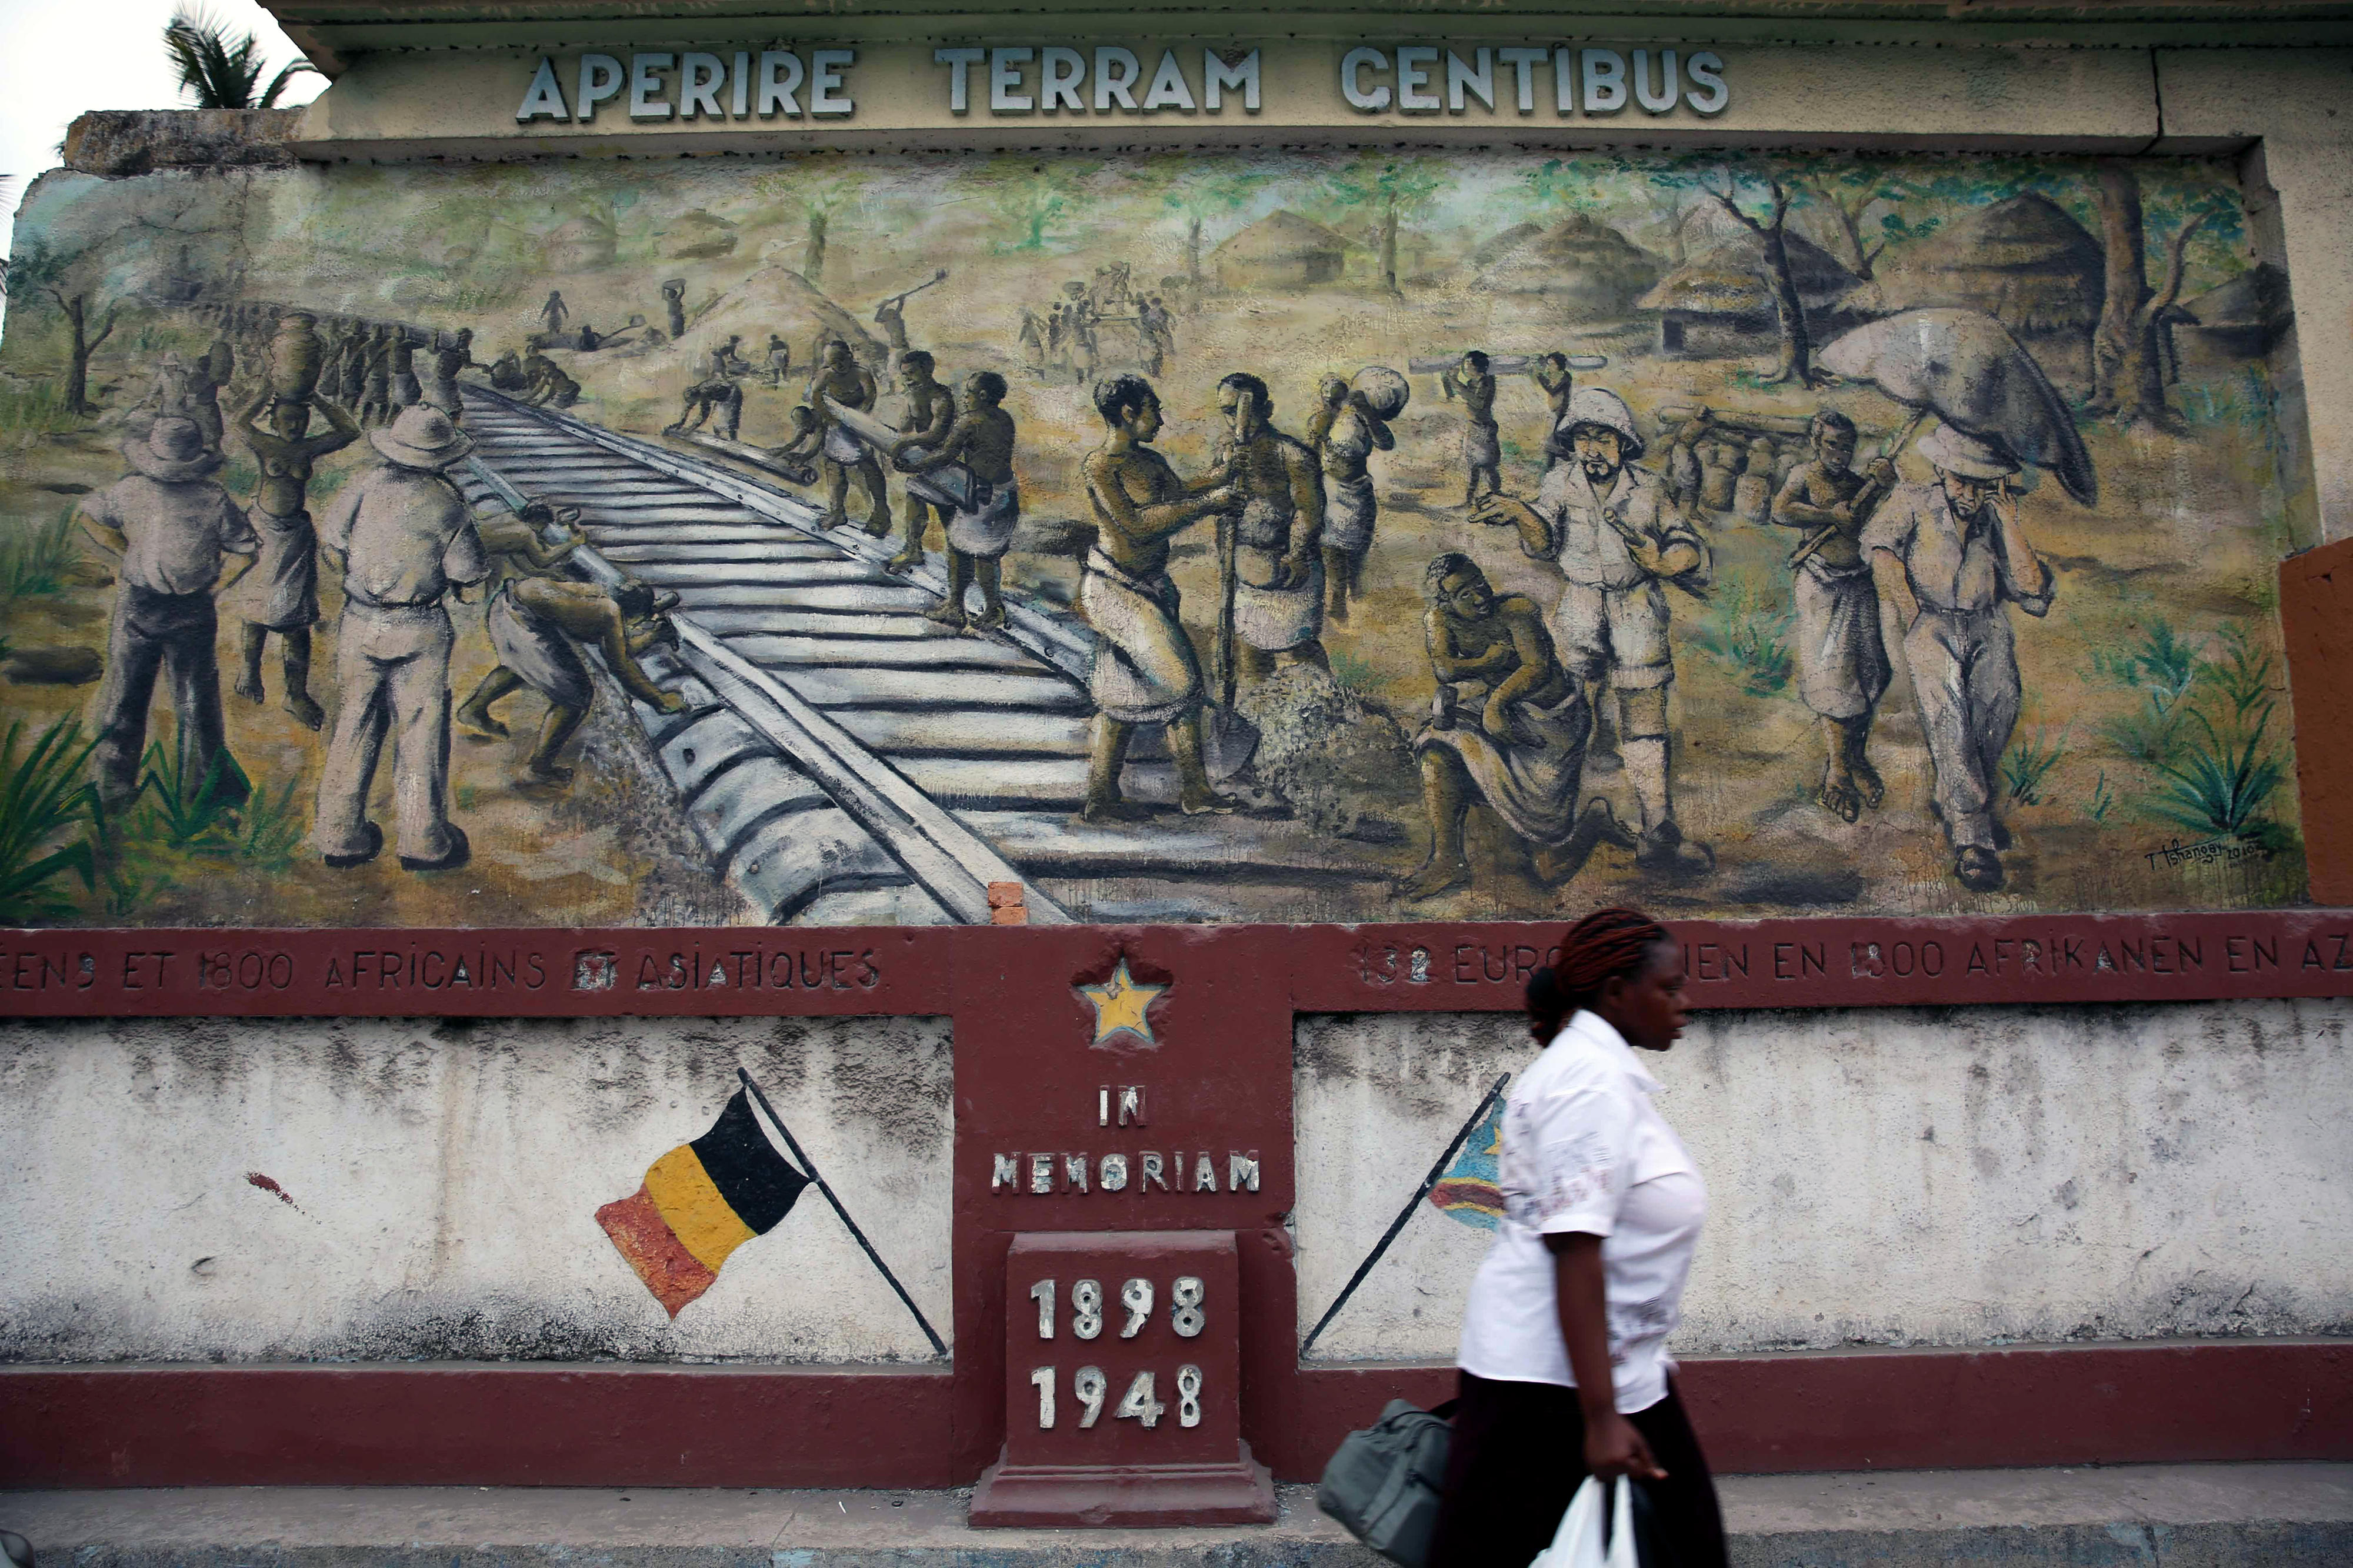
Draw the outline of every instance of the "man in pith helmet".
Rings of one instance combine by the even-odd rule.
[[[2018,717],[2022,694],[2007,603],[2040,618],[2049,612],[2055,586],[2051,572],[2021,533],[2001,495],[2020,465],[1999,438],[1979,437],[1946,424],[1920,442],[1918,449],[1936,469],[1934,481],[1899,484],[1861,535],[1903,641],[1934,771],[1933,807],[1954,853],[1953,876],[1973,892],[1999,889],[2005,879],[1999,855],[2010,843],[2009,831],[1993,813],[2001,760]]]
[[[175,415],[157,417],[144,436],[126,441],[121,450],[133,472],[82,500],[79,511],[89,536],[121,561],[103,683],[97,701],[94,767],[100,799],[110,806],[126,805],[135,795],[153,689],[159,672],[169,677],[185,766],[196,781],[212,780],[217,797],[242,801],[249,791],[245,776],[227,752],[216,656],[216,595],[249,569],[259,543],[247,515],[212,476],[225,459],[195,420]],[[227,556],[239,557],[235,568],[223,572]]]
[[[1572,393],[1562,423],[1571,458],[1546,472],[1535,505],[1501,494],[1488,499],[1472,515],[1482,523],[1515,525],[1525,554],[1556,563],[1565,581],[1552,627],[1560,662],[1599,699],[1604,687],[1616,697],[1623,763],[1641,811],[1640,865],[1664,872],[1695,876],[1714,868],[1713,852],[1683,836],[1672,796],[1668,698],[1673,679],[1667,585],[1695,595],[1704,591],[1712,567],[1707,545],[1678,510],[1660,478],[1632,465],[1645,448],[1629,407],[1616,394],[1588,386]]]
[[[365,816],[371,784],[387,733],[395,738],[395,799],[400,865],[412,872],[455,868],[470,859],[469,840],[447,815],[451,710],[448,671],[454,633],[443,599],[452,589],[483,580],[491,567],[469,508],[446,470],[464,458],[474,443],[439,410],[419,404],[367,437],[384,461],[346,484],[320,521],[320,547],[343,565],[345,601],[337,634],[338,708],[322,776],[312,839],[329,866],[348,868],[372,860],[381,850],[385,836]]]

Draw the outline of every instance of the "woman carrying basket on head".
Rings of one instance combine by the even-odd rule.
[[[1546,1049],[1512,1087],[1504,1118],[1499,1182],[1506,1213],[1471,1289],[1458,1359],[1460,1392],[1442,1503],[1427,1568],[1506,1568],[1530,1563],[1550,1542],[1586,1476],[1630,1477],[1648,1489],[1654,1538],[1675,1568],[1721,1568],[1727,1562],[1721,1517],[1708,1467],[1676,1394],[1663,1342],[1675,1325],[1706,1202],[1692,1156],[1651,1101],[1659,1088],[1634,1053],[1669,1050],[1684,1026],[1682,950],[1659,923],[1633,910],[1603,909],[1570,929],[1555,968],[1535,974],[1528,988],[1531,1032]]]

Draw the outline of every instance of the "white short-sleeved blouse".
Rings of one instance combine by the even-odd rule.
[[[1680,1319],[1680,1304],[1704,1217],[1705,1190],[1686,1148],[1651,1103],[1661,1086],[1644,1070],[1619,1032],[1595,1014],[1579,1011],[1516,1081],[1504,1117],[1499,1183],[1505,1211],[1493,1244],[1472,1282],[1457,1365],[1481,1378],[1576,1386],[1557,1317],[1554,1261],[1542,1237],[1577,1231],[1601,1237],[1615,1405],[1622,1415],[1641,1411],[1664,1397],[1672,1366],[1663,1344]]]

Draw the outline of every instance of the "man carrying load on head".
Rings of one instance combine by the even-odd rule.
[[[2007,603],[2039,618],[2048,614],[2055,586],[2052,574],[2000,502],[2004,479],[2020,471],[2020,463],[1998,439],[1978,437],[1946,425],[1921,441],[1918,449],[1936,468],[1935,481],[1899,484],[1862,532],[1861,541],[1903,635],[1907,662],[1934,771],[1933,807],[1955,855],[1953,876],[1973,892],[1998,890],[2005,879],[1999,855],[2010,837],[1993,811],[2001,760],[2019,714],[2022,692]]]

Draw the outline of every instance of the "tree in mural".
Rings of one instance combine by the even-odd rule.
[[[1080,207],[1083,182],[1100,165],[1060,160],[1043,162],[1018,156],[992,159],[982,177],[987,203],[1017,237],[1006,248],[1017,252],[1043,252],[1064,237],[1065,220]]]
[[[275,107],[295,76],[317,70],[308,59],[298,57],[278,71],[264,89],[259,85],[266,66],[253,32],[233,38],[228,24],[204,12],[182,10],[164,28],[163,41],[181,89],[188,95],[192,107],[202,109],[267,109]]]
[[[113,331],[121,302],[107,302],[92,331],[93,309],[90,289],[77,285],[75,259],[36,238],[22,247],[7,276],[8,294],[20,304],[28,300],[47,300],[63,315],[69,331],[69,363],[61,401],[71,413],[90,416],[100,411],[89,396],[89,367],[91,356]]]
[[[858,193],[854,184],[847,178],[832,178],[807,184],[797,193],[806,223],[802,273],[813,285],[822,283],[833,216],[854,200]]]
[[[1240,214],[1271,176],[1265,173],[1245,169],[1223,169],[1188,153],[1154,162],[1175,165],[1164,195],[1165,205],[1186,225],[1186,275],[1198,281],[1203,277],[1201,265],[1205,226],[1212,220]]]
[[[1728,170],[1702,186],[1725,213],[1760,239],[1763,278],[1773,298],[1782,352],[1779,364],[1765,380],[1768,383],[1794,382],[1804,386],[1820,384],[1824,379],[1813,367],[1810,334],[1787,249],[1787,219],[1799,194],[1793,185],[1778,176],[1749,177]],[[1744,195],[1764,203],[1765,216],[1754,216],[1741,205]]]
[[[2163,356],[2159,342],[2166,314],[2176,305],[2183,289],[2190,244],[2200,230],[2218,218],[2235,223],[2235,212],[2223,194],[2211,191],[2179,209],[2179,224],[2165,245],[2163,274],[2155,288],[2149,283],[2147,260],[2147,226],[2139,178],[2130,163],[2105,159],[2097,169],[2099,229],[2105,259],[2104,302],[2093,340],[2094,390],[2089,410],[2128,425],[2179,432],[2184,423],[2167,403]]]
[[[1846,251],[1845,263],[1862,280],[1873,279],[1876,261],[1889,246],[1924,237],[1936,227],[1939,220],[1932,216],[1914,222],[1903,209],[1924,194],[1919,186],[1880,163],[1858,161],[1820,166],[1799,182],[1807,193],[1832,221],[1834,242]]]
[[[1661,252],[1678,268],[1689,259],[1690,234],[1714,207],[1704,185],[1705,166],[1688,155],[1662,158],[1616,157],[1609,161],[1606,187],[1615,195],[1609,208],[1640,215],[1628,219],[1629,229],[1639,229],[1641,241]]]
[[[1398,237],[1400,226],[1426,210],[1446,188],[1446,165],[1438,159],[1388,154],[1363,153],[1325,180],[1324,194],[1327,201],[1345,210],[1375,216],[1377,224],[1379,265],[1384,289],[1392,294],[1401,293],[1398,277]]]

